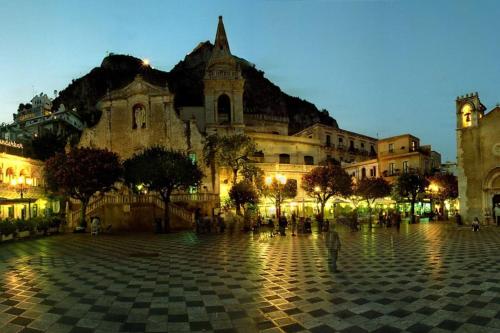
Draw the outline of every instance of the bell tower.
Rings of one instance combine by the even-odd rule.
[[[456,97],[456,132],[457,154],[457,169],[459,196],[460,214],[465,223],[471,223],[473,216],[481,216],[482,212],[471,208],[477,206],[470,202],[470,197],[476,197],[470,193],[473,189],[469,188],[469,183],[481,183],[480,176],[480,172],[474,167],[481,159],[481,141],[479,129],[480,125],[480,120],[484,115],[486,108],[481,102],[477,92]]]
[[[221,15],[219,18],[218,25],[212,53],[205,70],[204,85],[205,107],[206,126],[208,135],[216,133],[223,135],[243,131],[243,102],[244,80],[241,74],[241,70],[235,57],[231,54],[228,41]]]

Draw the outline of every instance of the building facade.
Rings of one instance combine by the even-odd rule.
[[[460,214],[466,223],[472,222],[473,218],[478,217],[481,222],[491,222],[493,215],[493,209],[496,204],[500,204],[500,107],[498,106],[486,113],[486,108],[481,102],[477,92],[457,97],[456,101],[457,155],[457,170],[459,189]]]

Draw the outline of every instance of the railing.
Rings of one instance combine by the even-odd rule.
[[[171,197],[171,201],[174,202],[184,201],[185,202],[189,201],[210,202],[218,201],[218,196],[217,194],[207,193],[191,193],[193,194],[185,193],[181,193],[177,194],[172,194]]]
[[[101,207],[108,205],[131,205],[135,204],[141,205],[148,204],[153,205],[161,209],[165,208],[164,202],[159,195],[152,194],[144,195],[135,195],[106,194],[101,196],[93,197],[92,198],[87,207],[86,214],[86,219],[94,212]],[[176,216],[186,221],[190,222],[194,222],[194,213],[185,208],[174,203],[170,203],[169,208],[170,215]],[[79,220],[81,216],[81,212],[79,208],[78,210],[69,213],[69,222],[74,222]],[[79,203],[77,200],[71,199],[72,202]]]

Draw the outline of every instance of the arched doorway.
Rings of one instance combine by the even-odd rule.
[[[217,103],[217,109],[218,123],[221,124],[227,124],[231,122],[231,105],[230,98],[225,94],[223,94],[219,96]]]

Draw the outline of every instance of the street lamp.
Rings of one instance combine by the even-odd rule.
[[[28,190],[29,188],[33,183],[32,179],[30,178],[26,178],[23,176],[21,176],[17,179],[12,179],[10,183],[12,185],[16,192],[20,194],[21,199],[23,199],[24,195]]]
[[[29,188],[33,183],[33,180],[30,178],[26,178],[23,176],[18,177],[20,178],[15,179],[15,178],[11,180],[10,184],[14,189],[14,190],[20,194],[20,198],[23,199],[26,192],[28,192]],[[28,198],[28,218],[31,218],[31,200],[30,202]]]
[[[282,191],[282,186],[286,184],[287,180],[286,176],[281,174],[277,174],[274,176],[269,176],[265,178],[265,182],[267,186],[271,188],[272,184],[276,184],[276,193],[275,197],[276,201],[276,212],[278,220],[279,221],[281,214]]]

